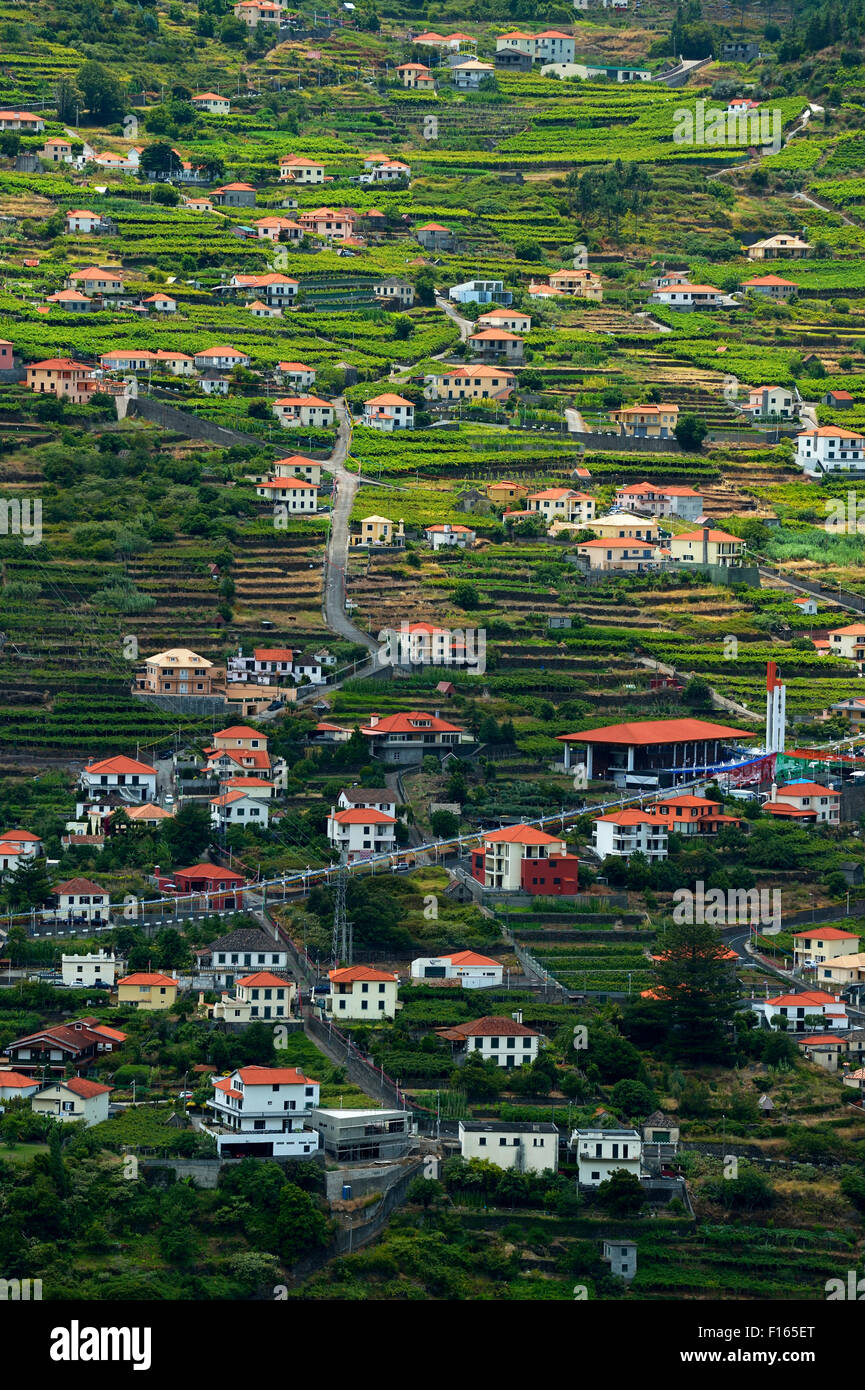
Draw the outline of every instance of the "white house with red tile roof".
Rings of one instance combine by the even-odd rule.
[[[222,792],[210,801],[211,815],[211,824],[220,828],[229,828],[234,827],[267,829],[269,822],[269,809],[266,801],[251,796],[241,788],[233,788]]]
[[[250,357],[245,353],[236,349],[230,344],[223,344],[199,350],[194,355],[194,364],[197,369],[231,370],[239,366],[248,368],[251,361]]]
[[[288,428],[305,427],[330,428],[334,421],[334,409],[331,403],[312,395],[281,397],[274,402],[273,412],[281,426]]]
[[[317,373],[315,368],[301,362],[286,361],[277,363],[277,369],[283,382],[295,388],[307,389],[314,385]],[[313,482],[318,480],[312,477]]]
[[[191,102],[196,108],[214,114],[227,115],[230,111],[230,102],[228,98],[212,92],[202,92],[192,95]]]
[[[47,1115],[64,1122],[83,1121],[86,1128],[108,1119],[111,1087],[82,1077],[74,1077],[69,1079],[55,1081],[39,1090],[33,1097],[31,1102],[32,1110],[37,1114]]]
[[[234,17],[242,20],[249,28],[254,29],[261,23],[278,25],[281,23],[282,11],[281,5],[271,0],[238,0],[233,9]]]
[[[799,289],[798,284],[773,274],[762,276],[753,276],[739,283],[740,290],[774,299],[787,299]]]
[[[476,1055],[483,1061],[493,1061],[500,1067],[509,1069],[532,1063],[537,1059],[542,1036],[514,1018],[506,1016],[487,1016],[473,1021],[436,1029],[438,1036],[451,1043],[456,1053],[466,1059]]]
[[[355,213],[349,209],[335,209],[323,207],[301,213],[297,220],[307,234],[311,234],[331,240],[340,240],[352,236],[357,218]]]
[[[473,352],[480,356],[503,357],[506,361],[522,362],[524,354],[523,340],[520,336],[499,327],[487,327],[469,335],[467,340]]]
[[[0,878],[15,871],[24,862],[41,854],[43,849],[43,841],[31,831],[13,829],[0,834]]]
[[[285,182],[311,184],[322,184],[325,180],[325,165],[320,161],[296,155],[282,155],[279,160],[279,182]]]
[[[277,976],[273,972],[264,970],[239,978],[236,983],[234,994],[224,990],[220,1001],[213,1006],[212,1017],[216,1021],[247,1027],[253,1021],[287,1018],[291,1016],[296,989],[295,981],[283,976]]]
[[[39,1091],[41,1083],[32,1077],[8,1068],[0,1067],[0,1106],[5,1101],[20,1099],[28,1099]]]
[[[581,525],[590,523],[596,514],[596,501],[591,495],[581,491],[564,487],[552,487],[527,495],[525,511],[538,514],[548,521],[560,520]]]
[[[722,530],[706,525],[692,531],[678,533],[673,535],[670,542],[670,550],[672,559],[681,563],[699,563],[733,568],[741,563],[746,545],[742,539]]]
[[[728,298],[720,288],[703,284],[681,283],[677,285],[656,289],[650,297],[651,302],[671,308],[688,310],[697,309],[709,309],[721,307]]]
[[[119,269],[94,266],[90,266],[70,273],[68,277],[69,286],[81,289],[88,295],[114,295],[123,293],[124,289],[123,273]]]
[[[763,804],[763,809],[776,816],[783,817],[793,815],[804,822],[840,824],[841,793],[813,782],[803,781],[788,783],[778,788],[772,800]]]
[[[141,301],[150,311],[162,313],[175,313],[177,310],[177,301],[170,296],[161,292],[148,296]]]
[[[332,969],[328,973],[331,989],[323,1004],[327,1015],[335,1020],[369,1022],[379,1019],[393,1019],[399,1006],[398,1000],[399,978],[395,973],[380,970],[364,965]]]
[[[802,431],[796,435],[796,461],[809,476],[818,476],[822,473],[848,472],[865,469],[865,436],[858,432],[843,429],[837,425],[825,425]]]
[[[454,368],[434,378],[439,398],[444,400],[489,399],[507,400],[516,385],[516,376],[505,368],[482,364],[472,367]]]
[[[616,505],[631,510],[649,513],[656,516],[677,516],[684,520],[695,521],[703,514],[703,496],[687,485],[675,485],[653,484],[645,482],[621,486],[616,489]]]
[[[741,825],[741,819],[725,814],[722,803],[689,793],[677,793],[663,798],[646,808],[650,816],[663,825],[669,831],[686,835],[714,835],[725,828]]]
[[[119,792],[124,799],[140,802],[152,801],[156,799],[157,781],[156,769],[150,765],[123,755],[117,755],[88,763],[79,776],[79,787],[92,796],[105,795],[112,792]]]
[[[260,274],[233,274],[229,282],[230,286],[243,292],[247,298],[262,296],[270,303],[274,303],[280,307],[291,307],[297,296],[299,285],[297,280],[278,272],[269,272]]]
[[[98,232],[101,228],[103,219],[101,214],[84,209],[77,209],[66,212],[66,230],[70,233],[89,233]]]
[[[103,922],[109,919],[109,894],[104,888],[83,877],[78,877],[58,884],[52,891],[57,900],[57,906],[54,916],[55,921],[80,922]]]
[[[44,129],[44,121],[42,117],[28,111],[21,111],[5,109],[0,111],[0,131],[13,130],[18,130],[30,133],[41,133]]]
[[[567,852],[564,839],[547,833],[537,828],[523,824],[485,833],[481,838],[481,848],[473,853],[473,876],[487,888],[508,891],[518,891],[523,885],[523,861],[545,859],[551,856],[565,856]]]
[[[649,862],[666,859],[668,843],[666,826],[661,820],[644,811],[633,809],[624,809],[595,818],[593,825],[593,845],[600,858],[614,857],[628,859],[635,853],[642,853]]]
[[[378,183],[383,184],[394,183],[403,179],[410,180],[411,176],[411,167],[403,161],[394,159],[387,159],[372,166],[369,173],[361,178],[362,182]]]
[[[517,309],[496,305],[478,316],[476,323],[479,328],[496,328],[505,329],[515,333],[526,333],[531,330],[532,320],[529,314]]]
[[[413,403],[399,395],[391,393],[385,393],[372,398],[364,403],[362,421],[365,426],[388,432],[401,429],[413,429],[415,408]]]
[[[300,1157],[317,1153],[320,1135],[308,1125],[312,1110],[319,1104],[320,1084],[294,1068],[277,1068],[246,1066],[235,1070],[230,1076],[213,1082],[214,1093],[208,1104],[214,1119],[203,1125],[204,1131],[216,1137],[219,1157]]]
[[[319,485],[300,477],[288,476],[261,480],[256,485],[256,491],[258,496],[273,503],[278,502],[285,504],[289,512],[313,514],[318,508],[318,499]]]
[[[753,1001],[752,1008],[765,1019],[770,1027],[775,1026],[775,1019],[782,1018],[787,1020],[786,1028],[788,1032],[803,1032],[813,1027],[836,1032],[846,1029],[848,1025],[846,1006],[839,996],[818,990],[784,994],[769,999]],[[820,1022],[813,1025],[805,1021],[813,1017]]]
[[[345,857],[345,862],[351,863],[381,853],[391,853],[396,847],[396,817],[385,812],[369,807],[354,806],[347,809],[338,810],[332,806],[327,822],[327,837],[332,847]]]
[[[414,980],[437,982],[445,980],[458,980],[463,988],[481,988],[501,986],[503,978],[503,966],[498,961],[469,950],[464,950],[435,956],[415,958],[411,964],[411,976]]]
[[[477,537],[475,531],[461,524],[448,522],[435,524],[424,529],[424,536],[427,542],[436,550],[444,548],[456,548],[465,549],[474,545]]]
[[[397,66],[396,70],[405,88],[435,91],[435,79],[433,74],[427,66],[419,63],[405,63]]]

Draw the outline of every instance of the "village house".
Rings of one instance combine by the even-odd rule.
[[[830,1072],[837,1072],[841,1066],[848,1047],[848,1040],[832,1034],[812,1034],[797,1039],[797,1043],[802,1055],[808,1060]]]
[[[223,671],[211,662],[188,649],[179,647],[165,650],[145,659],[143,671],[136,673],[136,689],[144,693],[175,696],[210,696],[221,693],[223,689]]]
[[[225,830],[235,827],[242,828],[267,829],[269,824],[269,809],[266,801],[250,795],[240,788],[235,788],[224,791],[210,801],[210,812],[211,824],[219,830]]]
[[[22,1099],[29,1099],[40,1090],[40,1081],[31,1076],[13,1070],[3,1065],[0,1069],[0,1107],[7,1101]]]
[[[361,734],[368,739],[371,755],[399,763],[420,763],[425,755],[436,754],[442,755],[452,751],[460,745],[475,742],[464,728],[425,712],[409,711],[382,717],[376,713],[369,714],[366,724],[360,727]]]
[[[101,1056],[118,1050],[127,1039],[126,1033],[103,1024],[94,1017],[48,1027],[10,1042],[3,1050],[4,1055],[10,1057],[16,1071],[26,1075],[62,1072],[68,1067],[88,1068]]]
[[[575,1153],[577,1165],[577,1179],[580,1186],[597,1187],[617,1171],[624,1170],[639,1179],[642,1175],[642,1158],[643,1142],[639,1130],[632,1128],[576,1129],[571,1137],[569,1148]]]
[[[865,729],[865,699],[847,698],[834,703],[822,711],[822,719],[827,720],[839,716],[844,718],[848,724],[851,735],[857,735]],[[865,633],[862,640],[865,641]],[[816,613],[816,604],[814,610]]]
[[[87,879],[79,877],[57,884],[51,895],[56,898],[57,907],[50,915],[55,924],[108,923],[110,916],[109,895],[107,890]]]
[[[87,312],[96,310],[102,307],[101,298],[91,298],[78,291],[69,288],[59,291],[47,296],[47,302],[56,304],[65,311],[74,312]]]
[[[539,282],[531,281],[526,292],[531,299],[551,299],[557,297],[563,297],[563,292],[555,288],[546,282]]]
[[[663,823],[668,832],[685,835],[715,835],[725,828],[741,825],[740,819],[723,813],[723,804],[700,796],[688,793],[679,793],[660,800],[647,808],[650,816],[659,823]]]
[[[498,961],[468,950],[435,956],[416,958],[411,963],[411,979],[428,983],[457,980],[462,988],[485,988],[502,986],[504,968]]]
[[[789,783],[778,788],[771,801],[764,803],[763,809],[773,815],[816,823],[829,823],[838,824],[840,820],[840,793],[813,782],[801,781]]]
[[[844,430],[835,425],[824,425],[817,428],[803,431],[796,435],[796,461],[809,476],[817,476],[821,473],[860,471],[865,469],[865,436],[857,432]]]
[[[281,21],[282,11],[280,4],[275,3],[271,0],[238,0],[233,9],[234,17],[242,20],[249,28],[254,29],[261,23],[279,25]]]
[[[53,137],[46,140],[43,146],[39,151],[40,158],[48,163],[72,162],[73,154],[73,148],[72,141],[66,137]]]
[[[232,989],[239,978],[250,972],[284,972],[288,970],[289,957],[287,949],[279,938],[272,938],[259,928],[241,928],[218,938],[208,946],[196,952],[198,970],[212,974],[214,986]]]
[[[710,285],[682,283],[676,285],[655,290],[650,297],[652,302],[674,309],[685,310],[702,310],[718,308],[725,304],[727,298],[721,290]]]
[[[214,1021],[239,1026],[247,1026],[256,1020],[287,1019],[292,1015],[294,997],[297,991],[294,981],[263,970],[237,980],[234,995],[224,991],[220,1001],[213,1005],[211,1017]]]
[[[609,857],[629,859],[636,853],[640,853],[650,862],[666,859],[668,850],[667,832],[664,823],[647,812],[635,809],[624,809],[597,817],[593,822],[593,845],[601,861]]]
[[[258,496],[273,504],[277,503],[285,506],[289,513],[315,513],[318,509],[318,498],[319,486],[301,478],[290,478],[267,479],[258,482],[255,489]]]
[[[351,863],[377,854],[390,853],[396,848],[396,818],[384,812],[364,807],[355,807],[338,811],[331,806],[326,832],[330,844],[344,858],[344,862]]]
[[[36,834],[25,830],[11,830],[0,834],[0,881],[14,872],[27,860],[39,856],[43,850],[43,842]]]
[[[493,56],[495,67],[503,69],[507,71],[530,72],[533,65],[533,57],[529,52],[514,48],[498,48]],[[583,0],[584,4],[588,0]]]
[[[524,1173],[537,1174],[548,1171],[557,1172],[559,1136],[557,1127],[553,1123],[533,1122],[509,1122],[498,1120],[459,1120],[458,1128],[461,1156],[467,1161],[474,1159],[485,1160],[502,1169]]]
[[[208,1104],[213,1113],[213,1120],[204,1123],[202,1128],[216,1139],[218,1153],[221,1158],[249,1157],[266,1158],[302,1157],[316,1153],[320,1143],[318,1133],[307,1124],[319,1101],[320,1085],[294,1068],[275,1068],[247,1066],[235,1070],[231,1075],[213,1082],[214,1093]]]
[[[311,1124],[320,1136],[324,1153],[339,1164],[399,1159],[409,1151],[413,1126],[412,1113],[406,1110],[378,1108],[374,1109],[340,1108],[328,1109],[319,1107],[312,1111]]]
[[[120,755],[101,760],[89,762],[79,776],[79,785],[89,798],[95,798],[116,793],[125,801],[142,803],[151,801],[156,797],[157,777],[155,768],[143,762]]]
[[[92,233],[101,231],[104,225],[102,215],[88,210],[71,210],[66,213],[66,230],[70,233]]]
[[[620,435],[628,437],[641,437],[664,438],[672,437],[678,422],[679,408],[676,404],[668,403],[635,405],[610,411],[610,418],[620,426]]]
[[[507,361],[522,362],[524,354],[523,341],[521,337],[500,328],[486,328],[469,335],[467,340],[473,352],[481,357],[504,357]]]
[[[107,1120],[109,1115],[109,1096],[112,1088],[92,1080],[78,1076],[64,1080],[57,1080],[42,1088],[32,1097],[31,1106],[35,1114],[46,1115],[63,1122],[76,1122],[83,1121],[86,1128]]]
[[[396,814],[397,801],[396,794],[388,788],[369,788],[358,786],[342,789],[337,799],[337,807],[342,810],[355,808],[374,809],[385,813],[395,818]]]
[[[330,403],[312,395],[307,396],[285,397],[276,400],[273,407],[273,412],[281,426],[288,428],[302,427],[321,428],[328,428],[333,425],[334,417],[333,407]]]
[[[271,318],[282,317],[283,313],[283,309],[274,303],[267,303],[258,299],[246,302],[245,308],[251,313],[253,317],[262,318]]]
[[[799,288],[797,284],[773,274],[762,276],[755,276],[740,282],[739,288],[746,293],[756,294],[776,300],[788,300]]]
[[[411,284],[391,276],[390,278],[373,285],[373,292],[377,298],[388,301],[395,301],[402,308],[411,308],[414,303],[415,291]]]
[[[361,176],[360,183],[387,184],[393,184],[403,180],[409,181],[411,177],[411,167],[403,161],[392,159],[388,159],[374,165],[367,174]]]
[[[541,1038],[540,1034],[522,1024],[521,1015],[519,1011],[515,1017],[490,1016],[441,1028],[435,1030],[438,1036],[451,1043],[457,1060],[463,1062],[474,1055],[485,1061],[493,1061],[500,1067],[508,1069],[532,1063],[537,1059]]]
[[[670,542],[671,558],[682,563],[699,563],[726,567],[735,566],[741,563],[745,547],[745,541],[723,531],[705,526],[696,530],[672,535]]]
[[[603,288],[600,278],[588,269],[562,269],[549,275],[549,286],[562,294],[583,298],[596,302],[603,302]]]
[[[425,665],[471,669],[478,665],[478,650],[466,643],[466,633],[458,629],[442,628],[427,622],[410,622],[403,620],[399,627],[385,626],[378,635],[384,646],[384,653],[378,658],[396,667],[416,665]]]
[[[496,37],[496,51],[514,51],[528,54],[533,60],[543,63],[573,63],[575,55],[575,40],[572,36],[557,30],[550,29],[536,34],[530,34],[516,30]]]
[[[299,455],[292,455],[276,461],[273,466],[275,477],[281,479],[302,478],[316,486],[320,486],[322,467],[320,463]]]
[[[363,965],[333,969],[329,971],[330,993],[325,997],[324,1008],[327,1015],[336,1021],[367,1022],[384,1019],[393,1019],[400,1005],[398,1001],[399,977],[392,973],[379,970]]]
[[[458,90],[478,90],[483,80],[493,74],[495,70],[492,64],[482,62],[473,57],[452,64],[450,72],[454,87]]]
[[[828,632],[829,650],[832,655],[855,662],[859,668],[860,674],[865,668],[865,624],[859,623],[854,623]]]
[[[798,416],[798,408],[792,389],[777,386],[762,386],[749,389],[747,404],[742,408],[758,419],[792,419]]]
[[[244,182],[234,182],[212,190],[210,196],[211,200],[217,207],[238,208],[250,207],[256,205],[256,191],[254,187]]]
[[[782,259],[799,259],[809,256],[813,248],[810,243],[793,234],[778,234],[758,241],[747,248],[747,257],[751,260]]]
[[[364,402],[362,423],[368,427],[389,432],[402,429],[414,429],[414,416],[415,408],[412,402],[401,396],[391,393],[384,393]]]
[[[658,544],[661,537],[661,531],[655,518],[633,515],[623,510],[619,512],[612,512],[602,516],[595,516],[591,523],[591,528],[600,539],[635,539]]]
[[[128,372],[133,373],[151,371],[154,364],[154,354],[145,349],[125,349],[106,353],[101,355],[99,361],[103,370],[114,372]]]
[[[316,369],[301,362],[291,361],[285,361],[277,363],[277,371],[280,379],[284,384],[301,389],[307,389],[315,383],[316,375]]]
[[[487,328],[501,329],[516,333],[526,333],[530,331],[532,322],[531,316],[523,311],[502,306],[497,306],[485,311],[478,316],[476,322],[478,329]]]
[[[177,310],[177,301],[170,296],[160,293],[156,293],[143,299],[142,304],[148,308],[151,312],[166,313],[175,313]]]
[[[194,358],[184,353],[173,352],[158,348],[154,355],[156,368],[175,376],[195,376],[195,365]]]
[[[631,512],[645,512],[655,516],[674,516],[687,521],[697,521],[703,514],[703,496],[688,486],[643,483],[619,486],[616,490],[615,504]]]
[[[643,573],[654,567],[656,560],[656,551],[653,543],[631,538],[608,537],[584,541],[579,544],[577,550],[578,557],[585,562],[590,570]]]
[[[844,390],[830,390],[823,395],[821,399],[823,404],[840,410],[845,410],[852,409],[855,403],[854,398],[850,393]]]
[[[458,523],[441,523],[427,527],[424,532],[424,538],[436,550],[444,548],[454,548],[463,549],[472,547],[476,541],[476,531]]]
[[[319,161],[297,155],[284,155],[279,158],[279,181],[303,184],[322,184],[325,180],[325,165]]]
[[[532,895],[563,896],[572,895],[578,891],[578,856],[569,854],[563,836],[555,836],[532,826],[522,824],[484,833],[481,838],[481,848],[471,851],[472,877],[487,890],[528,893]]]
[[[435,77],[429,68],[422,64],[416,63],[405,63],[397,66],[396,70],[405,88],[431,91],[435,91]]]
[[[513,373],[503,368],[482,365],[468,368],[453,368],[434,379],[439,398],[450,401],[481,399],[496,399],[505,402],[516,387],[516,378]]]
[[[192,95],[191,101],[193,106],[210,114],[227,115],[230,111],[230,102],[228,98],[212,92],[204,92]]]
[[[42,117],[28,111],[0,110],[0,131],[19,131],[29,133],[40,133],[44,131],[44,121]]]
[[[199,371],[210,370],[218,370],[230,371],[237,367],[249,368],[251,361],[250,357],[245,353],[236,349],[228,343],[200,350],[194,354],[194,365]]]
[[[89,400],[92,393],[98,386],[98,380],[95,375],[94,369],[70,359],[57,358],[45,360],[28,365],[26,369],[26,385],[36,392],[61,396],[71,403],[78,404]]]
[[[510,480],[499,480],[486,486],[485,491],[489,500],[498,505],[515,501],[520,501],[527,496],[528,490],[527,485]]]
[[[784,994],[769,999],[752,1001],[751,1006],[770,1028],[776,1026],[775,1020],[779,1018],[786,1019],[786,1031],[795,1033],[818,1029],[834,1031],[846,1030],[849,1022],[845,1006],[839,996],[818,990]]]
[[[231,287],[245,293],[248,298],[263,296],[269,305],[276,305],[282,307],[291,307],[296,299],[299,287],[299,281],[278,272],[270,272],[263,274],[233,274],[229,283]]]
[[[124,283],[121,271],[111,268],[91,266],[71,273],[68,277],[68,283],[70,287],[78,287],[90,296],[97,295],[118,295],[124,293]]]
[[[417,240],[426,251],[446,251],[454,249],[455,241],[453,233],[441,224],[434,222],[429,222],[416,229],[415,234]]]
[[[254,648],[251,656],[245,656],[241,646],[237,654],[228,658],[227,665],[227,682],[250,681],[266,684],[283,679],[293,678],[295,657],[298,653],[291,647]]]
[[[304,237],[304,231],[300,224],[292,219],[276,216],[267,216],[253,222],[259,239],[266,239],[274,243],[282,242],[293,243],[299,242]]]
[[[117,981],[118,1005],[126,1005],[143,1011],[158,1011],[171,1008],[177,1000],[178,981],[172,977],[157,972],[139,971],[124,977]]]
[[[389,518],[371,513],[362,519],[352,527],[349,536],[350,547],[389,546],[404,546],[404,527],[401,520],[397,528]]]
[[[595,499],[589,494],[573,489],[560,487],[547,489],[534,493],[530,493],[526,499],[526,514],[540,514],[548,523],[559,520],[583,526],[593,521],[596,507]],[[507,517],[515,514],[506,512]]]
[[[331,240],[342,240],[353,235],[356,218],[354,213],[348,209],[336,210],[322,207],[314,210],[302,212],[297,219],[305,234],[314,235]]]
[[[865,952],[857,952],[836,957],[830,962],[817,968],[817,979],[829,988],[834,987],[845,989],[851,985],[862,985],[865,981]]]

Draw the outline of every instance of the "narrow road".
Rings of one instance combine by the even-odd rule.
[[[844,213],[835,205],[827,201],[819,200],[804,192],[798,191],[793,196],[794,200],[800,200],[812,206],[818,210],[830,212],[839,217],[847,226],[863,226],[862,219],[854,219]]]
[[[330,525],[326,552],[322,611],[324,620],[329,629],[339,635],[364,646],[371,652],[378,651],[378,644],[374,638],[351,622],[345,613],[346,585],[346,568],[348,559],[350,514],[359,483],[359,477],[345,468],[345,463],[350,449],[352,429],[351,417],[343,397],[335,402],[340,421],[335,446],[330,459],[322,466],[333,475],[333,493]]]
[[[460,315],[454,305],[444,297],[436,296],[436,306],[455,322],[459,329],[461,340],[465,342],[475,326],[471,321]]]

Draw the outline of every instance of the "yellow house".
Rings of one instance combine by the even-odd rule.
[[[174,978],[157,973],[145,972],[138,972],[118,980],[118,1004],[148,1010],[161,1010],[171,1008],[177,1000],[178,982]]]
[[[390,519],[374,514],[361,519],[358,525],[359,530],[350,532],[350,545],[354,547],[377,545],[401,545],[404,540],[404,526],[401,519],[396,527]]]
[[[740,539],[720,530],[706,527],[678,534],[673,536],[670,543],[671,557],[676,561],[699,563],[728,567],[740,564],[744,548],[744,542]]]
[[[399,979],[397,975],[361,965],[331,970],[328,974],[332,990],[325,1000],[326,1012],[336,1020],[369,1021],[380,1019],[393,1018],[400,1005],[398,998]]]
[[[527,496],[528,489],[526,485],[509,480],[501,480],[494,483],[488,484],[485,489],[487,497],[494,503],[503,503],[521,500]]]
[[[679,409],[677,405],[672,403],[660,403],[656,404],[638,404],[610,412],[610,419],[619,424],[622,435],[630,437],[649,437],[666,438],[673,434],[678,422]]]

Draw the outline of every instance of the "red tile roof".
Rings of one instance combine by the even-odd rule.
[[[368,966],[361,965],[335,969],[328,972],[328,978],[334,983],[369,982],[394,982],[399,978],[395,974],[378,970]]]
[[[561,843],[562,837],[556,837],[536,828],[524,824],[505,828],[483,834],[483,840],[498,843],[511,843],[537,846]]]
[[[622,745],[647,746],[654,744],[669,744],[693,741],[736,738],[749,739],[756,737],[756,731],[747,731],[694,718],[657,720],[630,722],[577,733],[556,736],[559,741]]]

